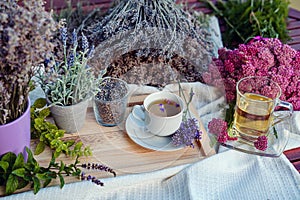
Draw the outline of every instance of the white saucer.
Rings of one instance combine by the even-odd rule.
[[[153,135],[153,134],[147,131],[145,131],[144,127],[140,124],[141,125],[136,124],[135,120],[133,118],[132,114],[130,113],[126,121],[125,125],[128,136],[137,144],[141,146],[152,150],[161,151],[173,151],[178,150],[184,148],[184,145],[178,146],[173,145],[172,142],[172,136],[167,136],[165,137]]]

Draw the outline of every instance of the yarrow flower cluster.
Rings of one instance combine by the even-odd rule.
[[[221,119],[213,118],[212,121],[209,122],[208,127],[210,133],[216,135],[217,139],[218,142],[223,143],[227,142],[227,140],[237,140],[237,137],[233,137],[229,136],[228,131],[228,127],[227,122]]]
[[[268,145],[268,138],[265,136],[259,136],[257,140],[257,141],[254,142],[254,146],[258,149],[264,151],[267,149]]]
[[[282,94],[280,100],[287,101],[293,104],[294,110],[300,110],[300,51],[296,51],[288,45],[281,43],[280,39],[272,38],[256,38],[247,44],[241,44],[237,49],[231,50],[224,48],[218,50],[219,58],[214,58],[209,67],[209,70],[203,74],[203,78],[206,83],[223,89],[226,93],[226,98],[228,102],[233,102],[236,97],[236,83],[242,78],[248,76],[264,76],[269,78],[281,86]]]

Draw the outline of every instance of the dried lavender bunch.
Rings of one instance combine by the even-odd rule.
[[[23,114],[28,104],[28,97],[30,89],[30,81],[33,76],[33,66],[37,65],[53,48],[53,44],[51,43],[52,31],[55,30],[55,23],[52,18],[50,13],[46,12],[44,8],[44,0],[38,0],[34,1],[26,0],[22,1],[22,6],[18,5],[16,0],[5,0],[0,2],[0,69],[0,125],[8,123],[16,119]]]
[[[136,59],[140,59],[147,56],[155,49],[160,50],[162,57],[161,61],[165,63],[169,63],[176,54],[189,61],[195,66],[195,70],[200,72],[207,68],[213,55],[214,45],[206,23],[202,23],[192,14],[184,10],[181,6],[176,4],[171,0],[123,0],[117,2],[115,7],[111,9],[109,13],[99,22],[87,29],[89,35],[97,46],[95,50],[96,54],[93,60],[94,66],[98,66],[99,68],[106,67],[115,61],[114,60],[127,53],[137,50]],[[125,69],[127,66],[123,66]]]
[[[163,50],[151,49],[148,55],[144,56],[140,55],[141,49],[133,51],[124,54],[118,58],[112,63],[108,66],[106,75],[113,77],[117,77],[122,79],[129,83],[137,84],[140,85],[145,84],[158,87],[163,87],[170,83],[174,82],[174,80],[179,80],[191,82],[197,82],[195,81],[203,82],[201,72],[197,71],[195,66],[193,65],[187,60],[177,55],[172,56],[169,60],[164,60],[165,53],[161,52]],[[149,51],[148,49],[144,51]]]
[[[57,51],[59,52],[53,52],[52,57],[44,62],[45,70],[39,70],[36,72],[37,80],[50,102],[57,105],[66,106],[73,105],[78,103],[93,96],[97,91],[98,84],[103,74],[100,73],[99,79],[94,75],[94,71],[92,69],[87,63],[94,53],[94,45],[90,46],[87,38],[82,32],[81,42],[81,46],[79,46],[78,38],[76,30],[73,31],[71,38],[71,46],[66,45],[69,38],[67,28],[65,23],[61,20],[60,25],[60,43],[63,47]]]

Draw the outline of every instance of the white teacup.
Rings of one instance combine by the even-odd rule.
[[[157,92],[151,94],[146,97],[144,101],[142,106],[138,105],[134,106],[132,113],[133,118],[140,124],[144,126],[145,129],[155,135],[160,136],[168,136],[173,134],[179,128],[182,121],[182,117],[185,106],[184,101],[178,95],[165,91]]]

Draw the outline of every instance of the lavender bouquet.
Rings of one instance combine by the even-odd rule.
[[[0,125],[6,124],[20,117],[26,109],[28,104],[28,97],[30,89],[30,81],[34,74],[33,66],[42,61],[53,47],[53,45],[50,40],[51,39],[52,31],[55,27],[55,23],[51,16],[52,15],[44,10],[44,1],[42,0],[31,1],[27,0],[22,1],[22,6],[18,5],[16,0],[11,0],[9,1],[0,1],[0,68]]]

